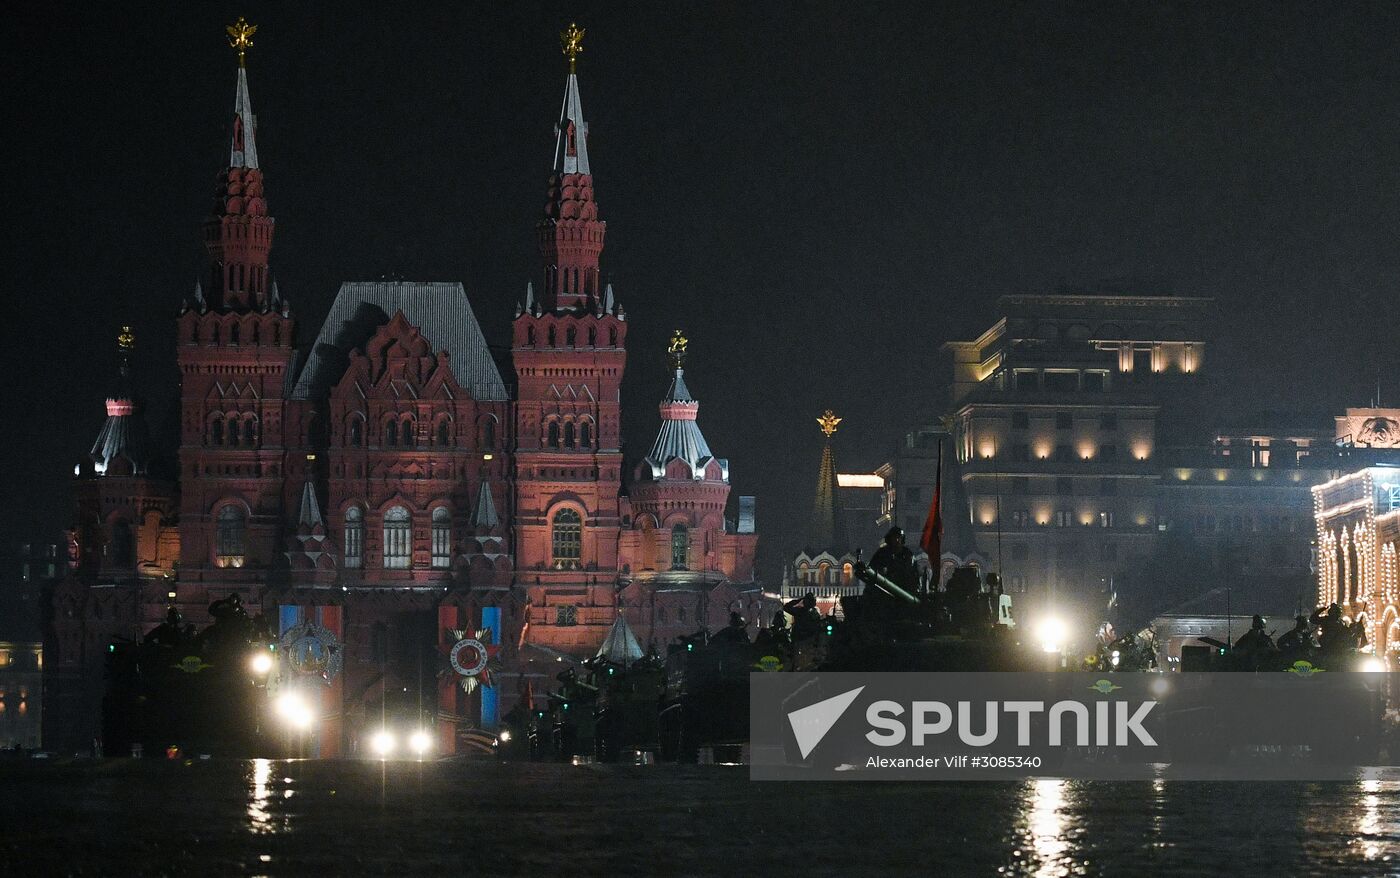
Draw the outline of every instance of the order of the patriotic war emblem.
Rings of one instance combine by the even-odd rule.
[[[451,630],[455,640],[448,651],[448,663],[452,672],[456,674],[464,691],[471,693],[478,685],[493,686],[491,675],[493,665],[501,646],[488,643],[494,638],[489,627],[470,634],[462,630]]]

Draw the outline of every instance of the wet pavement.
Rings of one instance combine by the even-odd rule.
[[[754,783],[742,767],[516,765],[487,762],[213,761],[180,762],[111,760],[100,762],[0,764],[0,875],[322,875],[435,873],[441,875],[851,875],[1400,875],[1400,781],[1367,780],[1339,783],[1106,783],[1047,780],[1001,783]]]

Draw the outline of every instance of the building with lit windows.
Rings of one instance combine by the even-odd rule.
[[[1038,601],[1097,603],[1114,590],[1122,573],[1151,555],[1159,524],[1156,497],[1160,414],[1204,366],[1211,300],[1162,296],[1027,295],[1002,297],[997,304],[1002,316],[976,340],[946,344],[952,363],[953,444],[976,550],[1000,562],[1006,587],[1032,604]]]

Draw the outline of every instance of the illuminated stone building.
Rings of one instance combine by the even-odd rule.
[[[1400,549],[1400,466],[1368,466],[1313,487],[1318,556],[1317,571],[1317,603],[1323,607],[1337,602],[1348,616],[1365,624],[1368,639],[1378,655],[1386,657],[1394,671],[1400,658],[1400,567],[1397,563],[1397,553]]]
[[[591,656],[625,612],[641,637],[663,644],[672,634],[724,623],[730,610],[761,609],[752,567],[756,542],[752,498],[741,499],[737,524],[726,518],[730,466],[708,451],[679,362],[661,409],[662,426],[649,455],[636,467],[631,495],[624,491],[620,388],[626,361],[627,314],[599,273],[605,233],[595,193],[574,56],[582,33],[571,27],[564,45],[571,57],[542,217],[533,229],[543,270],[539,296],[530,285],[510,327],[510,363],[497,363],[461,283],[355,282],[342,284],[323,323],[303,326],[274,277],[271,258],[275,227],[243,56],[251,31],[243,21],[229,31],[239,55],[229,148],[202,231],[206,265],[178,317],[176,358],[181,373],[178,478],[161,478],[133,393],[122,388],[107,402],[108,420],[78,477],[77,568],[54,590],[50,669],[76,680],[62,734],[83,743],[95,736],[103,655],[109,643],[137,641],[173,607],[190,623],[205,624],[210,603],[236,593],[279,634],[309,630],[337,652],[342,671],[312,687],[316,753],[355,753],[358,739],[394,698],[438,718],[439,745],[450,751],[464,727],[493,724],[511,706],[528,663]],[[478,631],[502,651],[496,685],[467,689],[439,671],[457,638]]]
[[[1026,595],[1025,602],[1101,604],[1124,571],[1150,557],[1159,525],[1157,503],[1159,417],[1204,365],[1210,300],[1164,296],[1018,295],[999,299],[1000,318],[976,340],[946,344],[952,363],[953,445],[977,552],[1000,561],[1007,590]]]

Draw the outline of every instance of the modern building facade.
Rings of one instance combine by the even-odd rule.
[[[1144,296],[1005,296],[997,303],[1002,317],[976,340],[946,344],[952,363],[953,444],[976,548],[983,556],[998,558],[1006,588],[1032,602],[1095,602],[1111,593],[1123,572],[1150,557],[1159,524],[1156,503],[1159,414],[1204,366],[1211,303],[1206,299]]]

